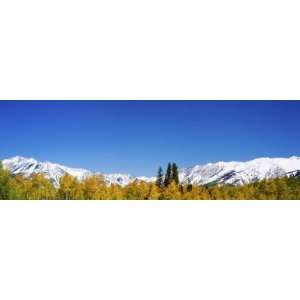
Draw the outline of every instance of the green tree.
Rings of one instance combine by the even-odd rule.
[[[164,180],[163,175],[163,171],[161,167],[159,167],[156,179],[156,186],[159,188],[163,188]]]
[[[179,181],[178,168],[175,162],[174,164],[173,162],[172,167],[171,181],[173,181],[177,184],[179,184]]]
[[[165,175],[164,182],[164,186],[166,187],[171,183],[172,175],[172,167],[170,162],[167,167],[167,169]]]

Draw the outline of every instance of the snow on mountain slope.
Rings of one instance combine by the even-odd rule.
[[[14,174],[21,174],[28,177],[33,174],[42,173],[46,178],[50,179],[53,184],[58,188],[60,178],[66,173],[70,174],[76,178],[80,181],[94,174],[90,171],[85,169],[67,167],[62,165],[48,162],[40,162],[32,158],[26,158],[17,156],[12,158],[3,160],[2,163],[4,167],[9,170]],[[102,175],[108,184],[115,184],[126,185],[131,182],[135,180],[136,178],[128,174],[109,174],[95,173],[95,175]]]
[[[108,184],[118,184],[124,186],[136,180],[141,180],[148,181],[152,179],[145,177],[135,177],[129,174],[117,174],[93,173],[87,169],[73,168],[67,167],[62,165],[48,162],[40,162],[32,158],[26,158],[17,156],[12,158],[3,160],[2,163],[4,167],[9,170],[14,174],[21,174],[28,177],[32,175],[32,174],[41,173],[47,178],[51,180],[55,186],[59,186],[59,181],[62,176],[66,173],[70,174],[76,178],[80,181],[91,175],[102,175]],[[156,180],[154,177],[152,181]]]
[[[179,170],[179,178],[181,182],[188,182],[196,184],[210,184],[210,183],[239,185],[253,182],[267,178],[274,178],[284,176],[300,176],[300,157],[293,156],[289,158],[260,158],[245,162],[223,162],[211,163],[204,165],[197,165],[193,167]],[[41,173],[53,182],[55,186],[58,186],[60,177],[66,173],[68,173],[80,180],[92,175],[97,174],[104,176],[105,181],[109,184],[119,184],[123,186],[128,184],[136,180],[142,180],[148,182],[155,181],[155,177],[135,177],[129,174],[114,174],[93,173],[85,169],[71,168],[61,165],[48,162],[39,162],[32,158],[16,157],[3,160],[2,162],[3,166],[14,174],[21,174],[29,176],[35,173]]]
[[[118,184],[122,186],[124,186],[136,180],[137,179],[129,174],[120,174],[118,173],[114,174],[96,173],[97,174],[104,176],[105,181],[109,184]]]
[[[84,169],[74,168],[65,167],[65,166],[48,162],[40,162],[32,158],[26,158],[17,156],[12,158],[3,160],[2,163],[4,167],[9,170],[14,174],[21,174],[25,176],[29,176],[33,174],[42,173],[47,178],[51,180],[55,186],[58,186],[60,177],[67,173],[75,177],[79,180],[82,180],[88,176],[93,174],[89,171]]]
[[[296,172],[300,170],[300,157],[293,156],[289,158],[260,158],[245,162],[223,162],[211,163],[200,166],[198,165],[191,168],[181,169],[179,174],[180,180],[184,182],[186,181],[197,184],[205,184],[214,183],[239,185],[254,182],[258,180],[280,177],[292,172]]]

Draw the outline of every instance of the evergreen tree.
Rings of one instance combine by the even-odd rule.
[[[170,162],[167,167],[166,174],[165,172],[164,186],[166,187],[171,183],[172,177],[172,167]]]
[[[171,181],[173,181],[177,184],[179,184],[179,181],[178,168],[175,162],[174,164],[173,162],[172,166]]]
[[[187,180],[187,190],[188,192],[192,191],[193,186],[191,182],[191,180],[189,177]]]
[[[156,199],[218,199],[300,199],[300,176],[294,176],[263,180],[252,183],[239,186],[231,185],[218,185],[214,184],[207,186],[193,184],[189,180],[183,184],[178,184],[178,169],[175,163],[169,163],[164,179],[162,168],[159,168],[156,182],[145,182],[139,179],[124,186],[116,184],[107,185],[103,176],[98,175],[87,177],[84,181],[79,181],[70,175],[66,174],[60,178],[60,185],[57,190],[50,181],[41,174],[34,174],[29,177],[21,175],[13,175],[7,170],[3,169],[0,161],[0,199],[96,199],[135,199],[139,200]]]
[[[163,171],[161,167],[159,167],[156,180],[156,186],[159,188],[163,188],[164,180],[163,175]]]

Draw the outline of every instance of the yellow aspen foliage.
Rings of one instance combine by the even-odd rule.
[[[177,184],[173,181],[163,190],[162,197],[162,199],[167,200],[177,200],[182,198],[181,193]]]
[[[125,198],[129,200],[143,200],[147,198],[147,183],[136,180],[135,181],[130,183],[126,186],[124,187],[125,193]]]
[[[79,181],[68,173],[61,177],[59,187],[56,189],[52,183],[41,174],[35,174],[30,177],[26,177],[21,175],[14,175],[2,168],[0,162],[0,199],[96,199],[136,199],[140,200],[153,199],[189,199],[193,200],[210,199],[300,199],[300,176],[294,176],[272,179],[267,179],[248,184],[238,186],[230,185],[225,185],[203,186],[189,183],[187,184],[178,184],[173,180],[171,175],[167,186],[161,181],[155,183],[137,180],[125,186],[115,184],[107,185],[102,175],[91,176],[82,181]]]
[[[219,200],[223,199],[223,197],[220,187],[216,186],[214,188],[213,186],[210,190],[210,195],[211,199],[215,200]]]
[[[107,199],[116,200],[121,200],[125,198],[124,194],[124,190],[120,185],[116,184],[111,184],[107,189],[108,194],[107,195]]]
[[[160,198],[160,191],[156,184],[154,183],[149,183],[148,186],[148,191],[146,199],[152,200],[156,200]]]
[[[288,185],[285,178],[280,178],[276,180],[276,192],[277,196],[276,198],[280,200],[288,199],[289,197],[288,189]]]
[[[9,171],[5,170],[2,166],[1,161],[0,162],[0,199],[4,200],[10,198],[10,189],[11,191],[10,182],[11,176]]]
[[[206,189],[204,187],[193,185],[191,185],[184,189],[183,198],[183,199],[188,200],[206,200],[210,199],[210,196]]]
[[[72,199],[76,199],[74,193],[75,188],[76,190],[77,183],[75,178],[67,173],[60,178],[60,186],[58,192],[60,200],[61,199],[68,200]]]
[[[240,188],[241,192],[242,190],[242,198],[235,198],[238,199],[244,199],[248,200],[255,199],[255,187],[254,189],[253,185],[246,185],[241,187]]]
[[[17,176],[10,178],[9,185],[9,199],[26,199],[24,193],[23,186],[22,181],[23,183],[23,179],[22,176],[18,175]]]
[[[99,175],[94,175],[96,176],[91,176],[86,178],[83,182],[83,188],[84,198],[88,200],[98,200],[107,199],[107,195],[108,197],[106,186],[103,177]]]
[[[30,199],[37,200],[41,200],[43,199],[48,200],[55,199],[56,193],[56,191],[52,183],[41,174],[34,174],[31,179],[32,183],[32,184],[31,188],[29,192],[30,194]]]

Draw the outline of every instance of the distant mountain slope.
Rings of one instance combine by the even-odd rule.
[[[179,171],[179,177],[181,182],[189,182],[195,184],[210,184],[214,183],[221,184],[228,184],[239,185],[254,182],[258,180],[273,178],[284,176],[300,176],[300,157],[293,156],[289,158],[260,158],[245,162],[223,162],[211,163],[204,165],[199,165],[189,168],[184,168]],[[57,164],[48,162],[40,162],[32,158],[26,158],[17,156],[12,158],[3,160],[3,166],[14,174],[21,174],[29,176],[35,173],[41,173],[53,182],[55,186],[59,186],[59,179],[63,174],[68,173],[81,181],[85,178],[94,174],[100,174],[104,176],[106,182],[109,184],[115,183],[124,186],[135,180],[154,181],[156,177],[135,177],[129,174],[113,174],[93,173],[88,170],[76,168],[72,168]]]
[[[55,186],[59,186],[59,179],[66,173],[67,173],[75,177],[80,181],[84,179],[89,176],[94,175],[91,171],[84,169],[67,167],[62,165],[48,162],[40,162],[32,158],[26,158],[17,156],[12,158],[6,159],[2,161],[3,166],[14,174],[21,174],[25,176],[29,176],[36,173],[41,173],[47,178],[51,180]],[[136,179],[128,174],[102,174],[107,182],[108,183],[114,183],[122,185],[126,185]],[[101,173],[94,173],[99,174]]]
[[[224,162],[210,163],[202,166],[198,165],[193,167],[180,170],[180,181],[188,181],[197,184],[207,184],[211,183],[228,184],[239,185],[254,182],[259,180],[280,177],[287,175],[295,175],[300,169],[300,157],[293,156],[289,158],[260,158],[245,162]]]

